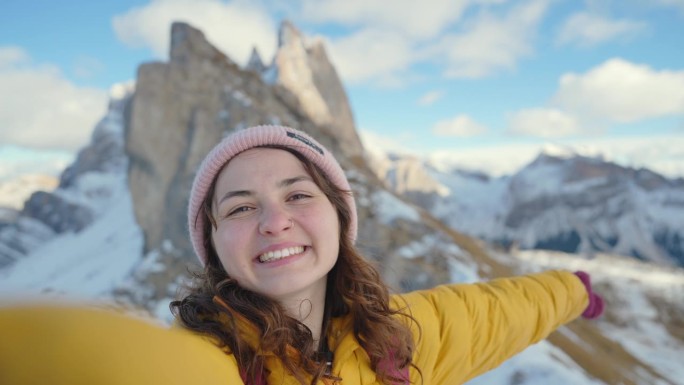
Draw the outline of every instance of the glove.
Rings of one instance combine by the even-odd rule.
[[[588,319],[595,319],[601,316],[603,312],[604,308],[604,301],[602,297],[594,292],[593,292],[590,278],[589,274],[583,271],[578,271],[573,273],[581,280],[585,287],[587,291],[589,298],[589,303],[587,307],[582,314],[582,317]]]

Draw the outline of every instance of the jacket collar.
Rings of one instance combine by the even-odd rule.
[[[213,301],[228,311],[232,316],[238,336],[246,342],[260,355],[264,356],[266,365],[270,372],[268,379],[268,383],[299,384],[292,376],[285,374],[285,370],[280,359],[271,351],[261,351],[259,341],[261,334],[256,325],[239,313],[235,311],[219,297],[215,296]],[[366,353],[354,336],[351,316],[347,315],[342,317],[332,318],[328,338],[328,345],[334,353],[332,373],[340,373],[344,363],[348,361],[353,354],[358,351],[367,357]],[[295,360],[299,360],[300,352],[289,345],[286,349],[287,355]],[[218,319],[225,324],[230,324],[225,314],[221,314]]]

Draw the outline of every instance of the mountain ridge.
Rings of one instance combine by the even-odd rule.
[[[647,169],[624,166],[606,160],[599,156],[592,157],[570,152],[541,152],[536,158],[513,174],[495,178],[455,168],[446,170],[443,165],[435,166],[428,160],[413,156],[376,153],[370,160],[375,173],[394,191],[415,204],[425,207],[454,228],[504,247],[518,247],[524,249],[548,249],[590,255],[596,252],[611,252],[668,265],[684,266],[684,178],[671,179]]]

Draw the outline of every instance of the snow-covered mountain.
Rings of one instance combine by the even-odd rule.
[[[419,207],[384,186],[365,163],[339,145],[335,131],[315,125],[306,115],[297,96],[316,91],[316,86],[301,93],[281,89],[282,83],[261,81],[250,71],[239,70],[206,46],[207,42],[190,26],[177,27],[175,39],[192,35],[192,41],[176,42],[187,45],[180,61],[148,65],[134,92],[129,86],[113,97],[107,114],[95,130],[91,143],[61,177],[60,186],[36,208],[41,215],[30,217],[23,210],[18,221],[24,228],[0,228],[0,250],[15,251],[10,262],[0,266],[0,304],[42,298],[112,303],[143,310],[165,323],[170,321],[168,305],[187,277],[187,269],[194,259],[187,249],[186,235],[172,225],[183,226],[191,162],[202,158],[189,150],[208,145],[197,141],[225,135],[226,126],[243,127],[265,118],[305,128],[336,152],[348,175],[357,199],[360,226],[358,245],[363,253],[377,262],[384,279],[400,291],[427,287],[446,282],[469,282],[549,268],[582,269],[591,272],[597,290],[604,295],[608,304],[605,316],[597,321],[576,321],[492,371],[470,382],[474,384],[684,384],[684,369],[678,361],[684,346],[684,270],[673,267],[666,268],[629,258],[598,254],[593,259],[543,251],[503,250],[458,232],[422,207],[433,209],[442,203],[428,199],[432,194],[444,200],[458,190],[476,228],[496,226],[498,216],[506,217],[512,178],[490,179],[480,174],[450,173],[422,166],[417,160],[406,160],[402,171],[389,172],[400,159],[389,159],[384,169],[402,180],[391,187],[425,200]],[[549,194],[549,190],[524,188],[526,179],[520,179],[518,196],[522,202]],[[160,152],[151,151],[168,139],[181,138],[178,152],[173,149],[173,141]],[[154,191],[162,200],[146,200],[142,192]],[[160,92],[157,87],[177,87],[187,92]],[[137,198],[130,178],[137,173],[139,193]],[[133,138],[131,120],[144,131]],[[193,63],[201,63],[202,72],[187,71]],[[60,201],[71,204],[72,210],[58,210]],[[145,183],[157,183],[157,190],[145,190]],[[153,225],[164,227],[152,238]],[[221,102],[203,96],[220,94]],[[641,183],[647,186],[661,186],[656,182]],[[147,201],[164,209],[146,206]],[[220,90],[213,94],[203,87]],[[163,126],[155,118],[166,118]]]
[[[625,167],[597,158],[583,156],[570,152],[561,153],[554,151],[543,152],[532,162],[511,176],[490,178],[485,175],[440,167],[429,161],[409,156],[383,155],[375,151],[371,157],[374,170],[394,191],[429,211],[455,229],[499,245],[524,249],[548,249],[591,256],[599,251],[631,256],[665,265],[684,266],[684,179],[671,180],[649,170]]]
[[[24,257],[57,235],[80,232],[90,225],[108,207],[109,201],[126,177],[128,160],[123,148],[123,110],[132,93],[132,85],[120,84],[112,87],[110,105],[107,113],[95,127],[89,144],[80,151],[75,161],[61,174],[58,187],[50,192],[40,190],[33,192],[20,210],[12,212],[5,210],[6,215],[13,214],[0,227],[0,267],[7,266]]]

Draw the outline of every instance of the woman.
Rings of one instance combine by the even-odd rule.
[[[587,275],[556,271],[476,285],[453,285],[391,297],[375,269],[354,249],[357,226],[355,204],[344,172],[328,150],[303,132],[281,126],[260,126],[234,133],[214,148],[199,168],[191,193],[188,216],[192,244],[204,268],[187,297],[170,305],[182,326],[210,336],[234,358],[243,382],[250,384],[376,384],[421,383],[430,384],[458,384],[488,370],[581,314],[591,318],[601,313],[602,299],[591,292]]]
[[[190,330],[162,328],[130,317],[78,306],[29,306],[0,309],[0,383],[5,384],[235,384],[416,384],[457,385],[490,369],[581,314],[589,318],[598,316],[604,307],[601,298],[592,292],[587,274],[557,271],[470,285],[449,285],[390,297],[377,272],[354,248],[357,226],[355,205],[345,174],[327,149],[301,131],[277,126],[261,126],[237,132],[218,143],[199,168],[191,193],[188,219],[192,245],[204,267],[186,297],[170,305],[180,324]]]

